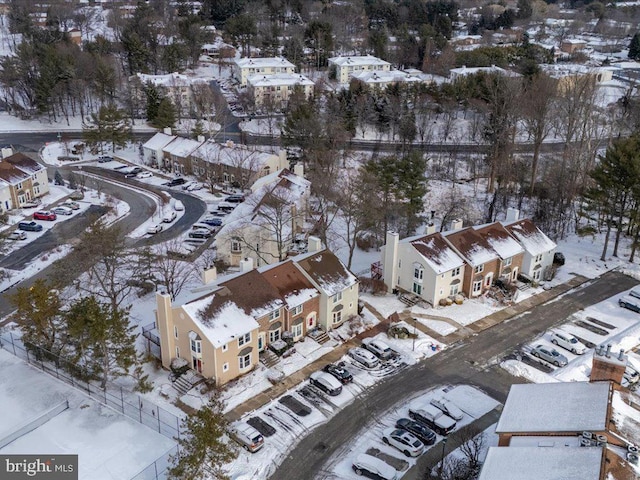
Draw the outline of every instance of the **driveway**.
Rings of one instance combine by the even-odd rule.
[[[468,384],[476,386],[500,402],[504,402],[512,384],[525,382],[523,378],[514,377],[499,367],[500,360],[531,338],[560,323],[577,311],[637,285],[637,281],[618,272],[608,272],[598,279],[557,299],[534,308],[529,312],[507,320],[481,332],[450,348],[374,385],[368,392],[336,414],[331,420],[315,429],[312,433],[301,440],[270,478],[280,480],[292,480],[318,478],[333,478],[324,471],[326,461],[334,454],[347,446],[358,431],[394,405],[419,392],[442,384]],[[421,457],[417,465],[404,476],[402,480],[418,480],[425,470],[434,466],[439,460],[439,449],[433,449]],[[447,445],[447,450],[454,449],[455,445]]]

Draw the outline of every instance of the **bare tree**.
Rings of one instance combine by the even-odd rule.
[[[171,297],[173,301],[193,277],[195,270],[192,264],[181,259],[178,254],[181,248],[181,242],[176,239],[162,244],[154,248],[152,254],[153,260],[151,269],[158,284],[163,286]]]
[[[337,229],[336,235],[342,238],[346,243],[348,247],[348,255],[347,268],[351,268],[354,253],[359,235],[365,230],[368,224],[367,213],[369,206],[369,198],[367,194],[367,184],[364,178],[367,174],[363,171],[359,171],[357,175],[348,175],[338,181],[337,190],[338,196],[336,201],[342,222],[341,228]]]
[[[460,450],[464,455],[467,461],[469,468],[475,472],[479,471],[481,465],[480,458],[486,446],[486,437],[483,431],[476,425],[472,423],[465,426],[456,432],[456,435],[460,442]]]

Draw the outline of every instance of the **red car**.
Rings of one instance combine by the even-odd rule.
[[[36,220],[48,220],[52,221],[57,219],[57,217],[55,213],[48,211],[38,211],[33,214],[33,219]]]

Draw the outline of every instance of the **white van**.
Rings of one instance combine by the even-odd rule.
[[[257,430],[248,424],[243,422],[233,422],[229,428],[229,435],[235,440],[245,449],[253,453],[261,449],[264,444],[264,438]]]

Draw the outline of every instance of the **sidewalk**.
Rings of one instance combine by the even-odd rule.
[[[390,319],[386,319],[369,304],[365,303],[366,308],[379,319],[380,323],[350,340],[336,347],[335,349],[287,377],[281,382],[232,409],[226,415],[230,422],[240,418],[245,414],[261,407],[281,396],[288,390],[299,384],[308,378],[310,374],[323,368],[326,364],[338,361],[349,349],[360,345],[363,338],[371,337],[387,330]],[[591,280],[590,279],[576,274],[571,280],[526,299],[519,303],[501,310],[468,325],[446,336],[439,335],[417,321],[415,326],[424,333],[445,344],[450,345],[463,340],[479,332],[491,327],[559,296]]]

